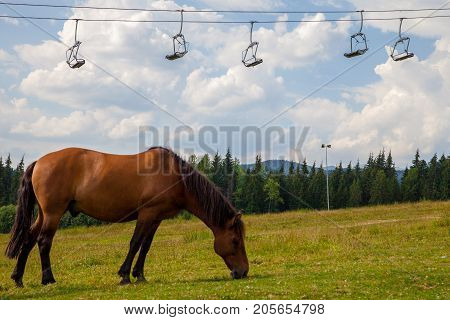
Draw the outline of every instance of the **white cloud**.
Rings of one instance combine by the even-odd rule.
[[[272,68],[284,68],[291,69],[322,62],[322,61],[330,58],[336,54],[333,49],[343,41],[347,35],[347,30],[350,24],[346,23],[340,23],[336,24],[330,23],[303,23],[296,26],[293,30],[288,33],[281,23],[274,29],[259,28],[253,38],[261,43],[261,55],[265,59],[265,63]],[[317,14],[313,16],[307,16],[302,20],[312,20],[314,21],[326,19],[323,14]]]
[[[0,88],[0,132],[4,133],[12,125],[10,124],[16,122],[22,119],[30,119],[34,117],[38,114],[38,109],[28,107],[28,100],[25,98],[12,99],[8,98],[4,90]]]
[[[253,41],[259,41],[258,54],[265,62],[256,68],[274,70],[291,69],[316,64],[328,59],[336,54],[334,48],[346,38],[350,24],[345,22],[341,23],[325,23],[301,23],[288,27],[286,23],[279,23],[269,27],[255,24],[253,31]],[[220,28],[216,27],[208,27],[207,32],[196,34],[193,43],[202,43],[205,48],[212,50],[208,59],[214,63],[207,66],[218,64],[224,67],[230,68],[237,65],[241,65],[241,52],[249,46],[250,25],[240,25],[242,26]],[[307,16],[302,20],[321,20],[326,18],[323,14],[317,14],[313,16]],[[286,20],[287,16],[278,16],[279,21]]]
[[[255,39],[260,40],[264,64],[253,70],[242,67],[241,53],[248,45],[249,26],[236,27],[186,24],[183,30],[192,45],[192,51],[181,61],[169,62],[163,58],[171,48],[171,36],[179,26],[172,24],[89,23],[80,21],[78,38],[83,42],[79,52],[89,58],[85,65],[77,70],[70,70],[63,60],[65,48],[55,41],[49,40],[37,45],[19,45],[14,48],[21,59],[34,68],[21,82],[20,89],[25,94],[77,110],[99,109],[113,104],[129,110],[139,110],[148,104],[115,79],[95,66],[94,62],[130,87],[170,108],[168,111],[185,118],[208,121],[208,115],[205,111],[214,110],[216,116],[244,107],[260,107],[262,102],[267,106],[280,102],[280,93],[289,94],[283,89],[284,81],[278,70],[314,64],[330,57],[331,48],[344,34],[347,26],[338,24],[300,24],[288,32],[286,26],[279,25],[273,30],[263,27],[255,27]],[[85,18],[122,18],[124,13],[82,10],[74,10],[72,17]],[[69,44],[73,41],[74,21],[67,21],[58,35],[63,43]],[[147,1],[145,6],[157,8],[180,8],[173,1]],[[147,12],[130,12],[128,19],[153,19],[155,14]],[[212,13],[203,13],[200,18],[208,20],[221,20],[223,16]],[[173,14],[167,13],[156,18],[174,18]],[[109,5],[125,6],[120,0]],[[187,104],[191,112],[187,115],[183,112]],[[320,14],[308,19],[324,19]],[[73,113],[72,118],[77,117],[79,113]],[[51,116],[42,120],[50,121]],[[319,33],[313,26],[319,27]]]
[[[219,111],[223,112],[230,108],[237,108],[265,98],[265,91],[261,83],[251,81],[250,79],[257,80],[257,77],[251,77],[249,72],[240,66],[229,68],[226,74],[215,77],[208,77],[208,72],[203,68],[195,69],[187,78],[187,83],[182,95],[183,99],[189,104],[194,111],[203,112],[208,111]]]
[[[20,59],[21,59],[32,67],[37,68],[48,69],[53,67],[64,59],[64,52],[65,48],[62,44],[52,40],[45,40],[40,44],[36,45],[24,44],[17,45],[13,48],[17,53]]]
[[[224,10],[225,9],[252,10],[267,10],[276,8],[281,7],[285,4],[280,0],[230,0],[226,1],[218,0],[201,0],[201,2],[208,6],[208,8],[216,9],[220,9]]]
[[[60,117],[42,115],[33,121],[21,121],[11,128],[11,133],[31,134],[36,137],[61,137],[70,136],[74,134],[87,135],[98,135],[102,137],[106,136],[115,139],[127,138],[136,135],[140,125],[148,125],[152,118],[152,112],[147,112],[135,114],[117,107],[108,107],[108,108],[83,111],[72,111],[69,115]]]
[[[333,146],[333,159],[346,159],[350,153],[353,159],[358,157],[364,160],[369,152],[376,152],[382,148],[393,150],[395,159],[402,165],[408,163],[416,148],[420,149],[425,156],[429,157],[435,152],[448,152],[450,145],[450,125],[448,121],[450,117],[450,79],[448,75],[450,71],[450,51],[445,40],[440,40],[437,44],[435,53],[427,60],[411,59],[402,63],[396,63],[389,58],[385,63],[377,66],[374,71],[380,76],[381,80],[367,87],[356,90],[355,96],[364,95],[367,102],[361,111],[353,111],[349,106],[342,102],[335,102],[324,99],[310,99],[291,112],[297,123],[312,126],[311,134],[305,146],[305,153],[310,155],[314,158],[320,158],[319,143],[330,142]]]
[[[114,139],[131,137],[136,135],[138,131],[140,126],[148,125],[153,119],[152,113],[148,112],[144,113],[140,113],[135,115],[131,115],[130,117],[120,120],[109,132],[108,136]]]
[[[435,18],[433,19],[426,19],[422,20],[418,19],[410,20],[405,20],[403,23],[402,29],[405,33],[427,37],[438,37],[444,35],[448,35],[448,31],[450,27],[450,23],[448,18]],[[433,8],[440,8],[444,5],[446,8],[447,4],[440,0],[399,0],[395,1],[383,0],[381,1],[374,1],[370,2],[370,10],[402,9]],[[364,25],[375,27],[385,32],[398,32],[399,20],[393,20],[391,21],[366,21]],[[384,13],[383,16],[389,18],[426,16],[431,15],[441,15],[443,12],[424,11],[426,12],[402,12]],[[358,10],[368,8],[368,2],[364,0],[349,0]],[[366,13],[365,18],[376,17],[380,17],[380,13]]]

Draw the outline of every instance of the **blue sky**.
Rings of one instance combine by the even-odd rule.
[[[64,62],[65,47],[48,34],[67,44],[73,42],[73,22],[33,21],[43,29],[23,20],[0,20],[0,152],[3,157],[9,152],[16,159],[24,155],[29,162],[48,152],[70,146],[77,146],[124,154],[138,152],[138,127],[144,125],[161,127],[168,126],[172,133],[181,122],[192,126],[195,134],[205,125],[259,126],[360,60],[365,60],[269,124],[287,130],[291,127],[311,128],[301,150],[308,161],[323,162],[322,142],[329,141],[333,146],[329,162],[366,160],[368,153],[392,149],[399,168],[408,164],[416,148],[420,148],[426,158],[449,151],[450,81],[450,19],[430,19],[409,30],[414,58],[400,63],[389,60],[384,44],[396,35],[398,22],[365,22],[364,30],[369,40],[369,50],[366,56],[346,60],[342,55],[348,48],[348,37],[359,28],[358,23],[338,23],[255,25],[254,39],[260,42],[260,54],[265,62],[253,69],[246,69],[240,62],[240,56],[248,41],[249,25],[185,25],[184,33],[191,46],[190,52],[182,59],[172,62],[163,59],[171,46],[170,35],[178,30],[177,24],[137,24],[80,22],[81,53],[89,60],[80,70],[70,70]],[[210,0],[186,1],[48,1],[44,3],[129,7],[224,9],[324,10],[385,9],[439,7],[443,4],[439,1],[336,1],[224,1]],[[97,18],[179,18],[170,14],[107,12],[80,10],[14,7],[22,15]],[[255,154],[268,152],[254,147],[243,151],[241,139],[237,136],[231,141],[221,138],[210,147],[223,153],[228,145],[243,162],[250,162]],[[289,145],[275,142],[267,156],[271,158],[290,158]],[[216,20],[252,20],[253,16],[232,14],[220,15],[210,13],[202,18]],[[346,14],[330,15],[310,15],[307,19],[344,18]],[[185,143],[196,152],[203,152],[198,143]],[[0,14],[17,14],[8,8],[0,5]],[[303,19],[304,15],[289,15],[291,19]],[[284,19],[279,15],[268,15],[269,19]],[[396,12],[395,17],[414,15]],[[154,106],[149,100],[157,103],[166,113]],[[412,25],[412,21],[406,21],[405,29]]]

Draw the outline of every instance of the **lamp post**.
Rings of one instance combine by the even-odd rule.
[[[326,179],[327,199],[327,204],[328,212],[330,209],[329,190],[328,173],[327,155],[327,149],[330,148],[331,148],[331,144],[322,144],[321,148],[324,148],[325,150],[326,161],[325,165]]]

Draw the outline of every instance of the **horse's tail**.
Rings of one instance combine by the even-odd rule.
[[[34,192],[32,182],[32,175],[36,162],[34,162],[28,166],[21,179],[21,184],[18,191],[18,196],[15,220],[11,232],[11,238],[6,249],[6,256],[11,259],[17,257],[24,243],[27,239],[29,235],[29,231],[33,220],[34,207],[36,202],[36,198]]]

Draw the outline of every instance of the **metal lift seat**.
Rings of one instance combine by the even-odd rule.
[[[360,11],[361,15],[361,22],[359,31],[351,36],[350,39],[350,52],[343,54],[347,58],[351,58],[362,55],[366,52],[367,52],[368,48],[366,36],[362,31],[363,25],[363,11],[364,10]]]
[[[395,43],[393,47],[391,47],[391,58],[395,61],[400,61],[408,59],[414,57],[414,53],[410,52],[409,50],[410,38],[405,36],[401,36],[402,21],[403,23],[404,18],[400,18],[399,33],[399,38]],[[400,46],[403,50],[397,50]]]
[[[187,52],[188,54],[188,48],[189,44],[185,39],[184,35],[182,34],[183,24],[183,10],[180,10],[181,14],[181,24],[179,33],[172,37],[173,43],[173,53],[166,55],[166,59],[172,61],[181,58],[186,55]]]
[[[257,59],[257,54],[259,43],[260,42],[254,41],[252,39],[252,32],[255,21],[251,21],[250,38],[250,43],[248,47],[242,52],[242,63],[243,63],[245,67],[253,67],[258,65],[262,63],[264,59],[258,58]]]

